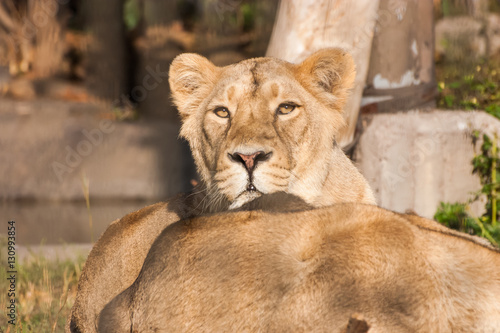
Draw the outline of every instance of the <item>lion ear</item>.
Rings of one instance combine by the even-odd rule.
[[[347,98],[349,91],[353,86],[356,74],[355,64],[350,54],[343,49],[333,48],[328,49],[323,49],[314,53],[302,62],[298,67],[300,77],[302,82],[307,82],[307,85],[318,92],[326,92],[334,95],[335,99],[339,102],[338,106],[342,108]]]
[[[218,67],[204,57],[197,54],[190,53],[186,53],[177,56],[173,61],[169,70],[169,83],[174,103],[177,107],[181,116],[183,119],[194,112],[208,94],[215,83],[217,78]]]

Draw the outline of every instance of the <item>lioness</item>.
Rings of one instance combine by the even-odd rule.
[[[170,67],[169,80],[174,101],[178,108],[182,119],[181,135],[189,141],[202,184],[192,195],[182,195],[166,203],[159,203],[128,215],[110,225],[91,251],[80,278],[78,292],[66,330],[73,332],[95,332],[99,313],[110,300],[133,283],[139,272],[150,246],[161,231],[170,224],[182,218],[239,207],[264,193],[282,191],[296,195],[312,206],[319,207],[341,202],[375,203],[373,195],[365,180],[335,143],[335,135],[343,125],[342,110],[355,77],[355,67],[351,56],[339,49],[327,49],[316,52],[299,65],[271,58],[250,59],[225,67],[217,67],[203,57],[195,54],[182,54],[175,59]]]
[[[370,327],[369,333],[408,332],[436,332],[489,333],[500,332],[500,252],[470,236],[449,230],[435,222],[415,216],[398,214],[374,206],[350,203],[292,213],[272,213],[260,211],[229,212],[183,220],[167,227],[154,242],[136,281],[106,306],[100,316],[99,333],[155,332],[347,332],[349,317],[355,313],[361,313]]]

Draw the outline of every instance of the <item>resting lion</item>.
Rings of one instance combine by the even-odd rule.
[[[128,215],[110,225],[91,251],[80,278],[78,292],[66,330],[73,332],[95,332],[99,313],[110,300],[133,283],[154,240],[165,227],[179,219],[237,208],[263,194],[281,191],[296,195],[312,206],[320,207],[342,202],[375,203],[373,195],[365,180],[335,143],[335,135],[344,124],[342,110],[355,77],[354,63],[350,56],[340,49],[325,49],[317,52],[298,65],[271,58],[255,58],[225,67],[217,67],[201,56],[194,54],[181,54],[171,64],[169,81],[173,97],[182,119],[181,136],[188,140],[202,182],[192,195],[181,195],[167,203],[158,203]]]
[[[167,227],[154,242],[137,280],[105,307],[100,317],[99,333],[159,332],[346,332],[349,318],[357,313],[364,317],[371,333],[413,332],[500,333],[500,252],[473,237],[450,230],[434,222],[417,216],[397,214],[371,205],[347,203],[300,212],[283,213],[256,211],[229,212],[183,220]]]

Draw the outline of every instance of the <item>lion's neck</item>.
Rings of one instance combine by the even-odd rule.
[[[330,171],[323,186],[323,198],[333,198],[334,202],[332,203],[345,202],[353,202],[371,204],[376,204],[376,201],[372,191],[367,181],[348,157],[343,152],[339,147],[332,152],[332,157]]]
[[[340,148],[335,148],[330,156],[325,156],[326,159],[317,163],[324,163],[328,166],[325,171],[323,181],[313,180],[316,176],[312,174],[301,179],[297,183],[297,185],[292,187],[290,192],[302,198],[308,203],[317,207],[328,206],[336,203],[345,202],[353,202],[371,204],[376,204],[373,193],[366,180]]]
[[[221,194],[215,191],[210,191],[204,182],[200,182],[191,192],[184,195],[185,211],[183,218],[197,216],[225,211],[229,209],[230,202]]]

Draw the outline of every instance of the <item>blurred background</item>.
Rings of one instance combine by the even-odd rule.
[[[0,4],[0,217],[19,221],[19,240],[22,244],[85,243],[95,240],[110,222],[132,211],[190,189],[196,173],[187,144],[177,139],[180,121],[170,99],[167,74],[170,62],[181,52],[194,52],[202,54],[218,65],[225,65],[251,57],[265,55],[277,9],[278,1],[220,1],[96,0],[3,0]]]
[[[431,219],[441,202],[462,202],[468,208],[470,193],[482,189],[478,175],[473,175],[471,133],[475,130],[493,135],[496,122],[485,116],[473,116],[460,110],[485,110],[485,114],[500,115],[498,86],[500,51],[500,5],[498,0],[390,0],[353,2],[338,0],[313,1],[215,0],[1,0],[0,12],[0,217],[18,221],[19,243],[26,245],[94,242],[110,222],[131,211],[191,189],[197,178],[187,143],[178,139],[179,120],[170,98],[167,75],[170,63],[180,52],[195,52],[204,55],[217,65],[226,65],[251,57],[270,55],[294,62],[300,61],[315,49],[327,46],[342,46],[352,52],[357,62],[358,76],[352,99],[345,110],[349,126],[337,139],[370,182],[381,206],[399,211],[410,209]],[[454,118],[435,107],[454,110]],[[482,203],[475,203],[478,213],[483,214]]]
[[[400,212],[411,211],[466,233],[481,235],[497,245],[500,241],[498,198],[500,191],[498,135],[500,129],[500,0],[65,0],[0,0],[0,220],[0,266],[7,267],[6,244],[7,221],[16,220],[18,265],[17,326],[8,325],[4,316],[0,316],[0,332],[61,332],[76,293],[77,282],[88,251],[110,222],[132,211],[190,189],[198,179],[187,144],[178,139],[179,120],[170,98],[167,73],[173,57],[183,52],[199,52],[221,67],[250,57],[269,55],[297,63],[322,47],[343,47],[353,55],[357,68],[356,83],[344,112],[348,126],[335,138],[369,182],[380,206]],[[5,309],[9,298],[0,292],[0,307]],[[6,270],[0,268],[0,281],[6,281]]]

